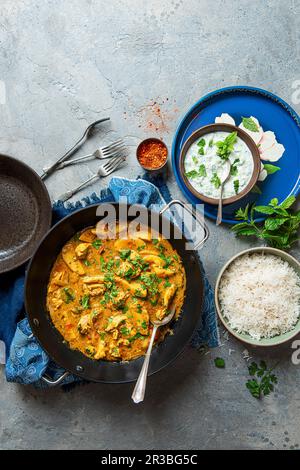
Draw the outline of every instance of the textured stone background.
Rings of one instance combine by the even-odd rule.
[[[130,149],[129,165],[117,174],[135,176],[140,173],[134,157],[135,146],[142,138],[155,134],[164,138],[169,146],[179,117],[204,93],[226,85],[244,84],[267,88],[292,103],[293,83],[300,78],[299,49],[299,26],[300,2],[283,0],[258,1],[232,0],[158,0],[143,2],[136,0],[116,0],[112,2],[101,0],[1,0],[0,23],[0,150],[25,161],[38,171],[69,149],[82,133],[87,124],[102,116],[111,116],[111,123],[83,150],[90,150],[119,136],[125,137]],[[272,363],[279,356],[282,360],[278,370],[279,382],[276,393],[259,403],[246,391],[247,367],[240,352],[245,348],[232,339],[219,349],[204,356],[190,349],[174,364],[149,380],[146,403],[135,407],[130,401],[132,385],[90,385],[77,388],[69,393],[53,390],[45,392],[6,383],[2,371],[0,375],[0,448],[50,448],[146,449],[231,448],[296,448],[300,446],[299,427],[300,409],[299,392],[300,380],[299,369],[290,362],[291,349],[276,351],[266,356]],[[216,228],[210,223],[211,237],[202,254],[208,274],[213,283],[220,267],[230,256],[250,244],[236,241],[226,227]],[[97,162],[65,170],[46,181],[53,199],[76,183],[80,183],[97,168]],[[226,359],[226,370],[216,369],[212,359],[220,354]],[[83,191],[82,196],[107,185],[104,180]],[[181,196],[171,174],[170,183],[174,196]],[[266,357],[265,353],[253,351],[256,358]],[[300,111],[300,106],[294,103],[296,110]],[[229,357],[229,348],[235,350]]]

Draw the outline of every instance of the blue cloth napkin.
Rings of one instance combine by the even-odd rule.
[[[32,334],[27,318],[24,318],[23,292],[24,286],[24,275],[25,267],[7,275],[3,275],[0,281],[0,301],[1,305],[0,318],[0,340],[4,341],[9,354],[6,363],[6,377],[8,381],[26,384],[33,384],[38,387],[48,386],[40,379],[43,373],[55,380],[63,373],[62,369],[53,362],[43,350],[36,339]],[[102,191],[98,197],[94,192],[90,197],[83,198],[83,203],[78,201],[74,204],[63,204],[60,200],[53,205],[53,222],[55,223],[70,213],[84,206],[95,203],[118,201],[122,198],[126,197],[129,204],[141,204],[157,210],[172,199],[167,186],[162,180],[156,179],[154,183],[143,178],[132,180],[121,178],[112,178],[108,188]],[[211,347],[219,346],[219,338],[214,301],[213,291],[203,270],[205,285],[205,298],[202,318],[192,340],[192,346],[199,347],[205,344]],[[78,377],[70,375],[61,384],[65,384],[82,381]]]

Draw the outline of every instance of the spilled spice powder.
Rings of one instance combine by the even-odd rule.
[[[170,132],[172,127],[171,123],[175,119],[178,112],[178,108],[171,109],[172,104],[170,103],[169,98],[151,100],[149,104],[141,107],[138,111],[139,123],[138,127],[143,129],[147,132],[156,133],[161,137],[165,134]]]
[[[155,169],[159,168],[163,166],[167,159],[167,149],[164,143],[158,140],[154,139],[147,139],[140,144],[137,150],[137,157],[140,164],[146,169]]]

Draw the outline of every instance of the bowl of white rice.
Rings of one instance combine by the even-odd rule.
[[[292,256],[280,250],[269,247],[258,247],[243,251],[236,255],[227,262],[220,272],[216,283],[215,294],[215,303],[220,320],[228,331],[237,338],[249,344],[256,346],[273,346],[281,344],[290,340],[300,332],[300,263]]]

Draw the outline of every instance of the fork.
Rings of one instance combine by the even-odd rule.
[[[122,165],[121,164],[126,160],[126,157],[118,157],[114,159],[107,162],[100,166],[96,174],[92,175],[91,177],[72,190],[70,190],[60,196],[58,199],[64,202],[68,200],[82,188],[92,181],[93,180],[97,178],[105,177],[109,175]]]
[[[118,140],[106,146],[101,147],[90,154],[74,159],[66,161],[57,166],[57,169],[61,169],[65,167],[79,162],[88,160],[92,158],[104,159],[108,158],[112,158],[122,156],[121,154],[125,152],[126,148],[122,139],[118,139]]]
[[[94,122],[87,127],[83,135],[75,145],[66,153],[53,164],[49,167],[47,169],[43,169],[43,174],[41,175],[41,179],[43,180],[47,178],[49,176],[56,170],[57,166],[66,160],[78,150],[88,138],[92,135],[94,130],[96,129],[98,125],[106,121],[110,120],[110,118],[104,118]]]

